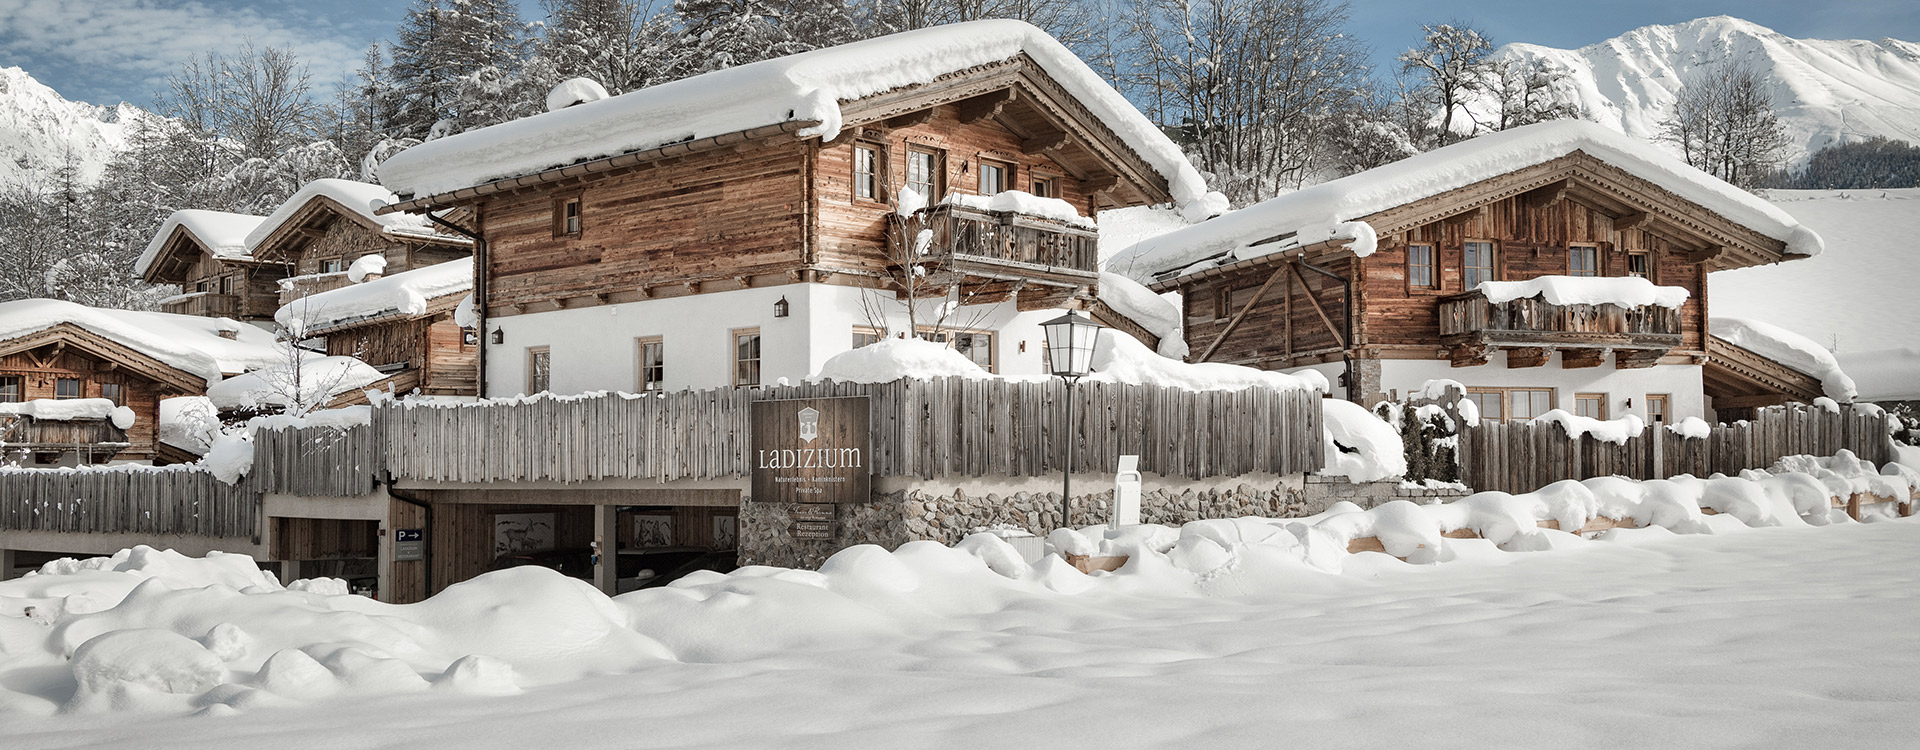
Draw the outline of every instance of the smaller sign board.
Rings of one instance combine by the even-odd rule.
[[[394,533],[394,561],[420,561],[424,559],[424,529],[397,529]]]
[[[794,521],[793,538],[797,540],[829,540],[833,538],[831,521]]]
[[[836,514],[837,506],[829,504],[796,504],[789,507],[789,516],[793,524],[792,531],[793,538],[797,540],[831,540],[833,536],[833,524]]]

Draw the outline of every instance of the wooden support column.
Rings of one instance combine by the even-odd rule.
[[[1238,326],[1249,313],[1261,300],[1273,284],[1283,276],[1288,265],[1276,269],[1256,292],[1250,300],[1229,320],[1226,326],[1199,358],[1197,362],[1206,362],[1218,349],[1226,339]]]
[[[15,565],[17,564],[15,551],[11,549],[6,549],[0,548],[0,580],[10,580],[15,577],[14,572]]]
[[[618,505],[594,505],[594,538],[596,553],[594,572],[594,586],[609,596],[617,594],[617,578],[618,558],[616,526]]]

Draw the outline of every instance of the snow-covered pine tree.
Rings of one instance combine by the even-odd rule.
[[[670,77],[681,78],[843,43],[857,38],[854,23],[843,0],[674,0],[674,14],[680,28],[678,39],[668,50]]]
[[[492,124],[507,115],[499,102],[461,98],[494,95],[511,87],[503,82],[515,78],[530,51],[531,39],[511,0],[416,0],[396,29],[389,72],[393,83],[389,106],[393,137],[426,139],[443,120],[469,128]]]

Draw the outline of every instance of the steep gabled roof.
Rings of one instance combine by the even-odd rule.
[[[313,222],[322,214],[345,218],[386,236],[399,240],[421,241],[455,245],[468,245],[472,242],[466,238],[437,232],[430,221],[423,216],[407,214],[377,214],[377,209],[395,202],[398,198],[385,187],[368,183],[329,178],[316,180],[304,186],[246,234],[244,240],[246,251],[259,259],[284,257],[286,241],[298,235],[298,230]]]
[[[1039,29],[1020,21],[990,20],[921,29],[717,71],[425,143],[395,155],[378,167],[382,183],[411,199],[426,198],[584,162],[779,126],[802,137],[836,138],[843,126],[842,105],[1010,60],[1028,59],[1165,181],[1170,199],[1181,205],[1207,200],[1204,182],[1176,145],[1075,55]]]
[[[1257,258],[1300,245],[1289,237],[1336,239],[1400,230],[1401,223],[1431,219],[1409,208],[1425,200],[1436,200],[1433,211],[1461,210],[1510,196],[1520,189],[1496,191],[1448,202],[1443,196],[1534,167],[1540,173],[1528,176],[1544,190],[1573,183],[1635,181],[1709,211],[1716,217],[1685,217],[1673,220],[1711,219],[1736,233],[1752,233],[1777,247],[1759,255],[1766,260],[1817,254],[1823,245],[1818,235],[1773,205],[1642,143],[1593,123],[1568,120],[1538,124],[1484,136],[1262,202],[1183,229],[1142,241],[1114,255],[1107,268],[1147,283],[1157,275],[1183,271],[1201,263],[1221,264]],[[1356,232],[1354,224],[1380,219],[1389,224]],[[1606,200],[1627,200],[1632,197],[1618,192]],[[1711,227],[1692,227],[1687,231],[1718,231]]]
[[[155,283],[179,283],[184,277],[176,275],[192,264],[193,259],[183,254],[191,248],[221,260],[250,261],[246,240],[247,235],[263,221],[262,217],[242,214],[196,209],[183,209],[173,213],[164,221],[136,262],[134,271],[145,280]]]

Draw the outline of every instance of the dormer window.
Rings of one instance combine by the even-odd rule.
[[[555,199],[553,217],[553,237],[580,237],[583,225],[582,199],[578,194]]]

